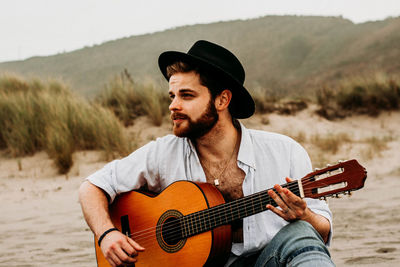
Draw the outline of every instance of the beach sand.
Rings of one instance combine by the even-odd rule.
[[[328,200],[334,216],[334,235],[330,249],[333,259],[337,266],[396,266],[400,261],[400,112],[386,113],[376,118],[357,116],[334,122],[328,121],[314,115],[312,108],[301,112],[297,116],[260,115],[242,122],[249,127],[283,133],[299,139],[308,151],[315,165],[339,160],[356,158],[368,170],[368,177],[364,188],[355,192],[352,197],[343,196],[342,198]],[[33,156],[10,160],[3,152],[0,156],[0,266],[96,266],[92,234],[85,222],[79,205],[77,191],[84,178],[104,165],[101,152],[93,151],[82,151],[74,154],[75,165],[67,175],[58,175],[51,161],[44,152],[38,153]],[[150,126],[147,118],[140,118],[130,130],[143,129],[136,135],[140,137],[139,145],[169,132],[170,128],[168,122],[160,128]],[[339,136],[344,133],[352,140],[343,142],[335,153],[327,153],[313,145],[316,136]],[[373,146],[372,137],[385,141],[383,147]]]

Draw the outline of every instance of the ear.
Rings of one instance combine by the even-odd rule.
[[[217,96],[215,100],[215,104],[217,111],[221,111],[227,109],[229,105],[232,98],[232,93],[230,90],[226,89],[225,89]]]

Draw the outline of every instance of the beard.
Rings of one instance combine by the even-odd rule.
[[[219,118],[217,111],[215,107],[212,99],[208,102],[207,108],[204,112],[200,117],[200,118],[194,121],[188,116],[184,114],[180,113],[175,113],[171,114],[171,119],[182,119],[186,120],[188,124],[185,128],[183,125],[178,126],[174,124],[173,129],[174,134],[179,137],[186,137],[192,140],[198,139],[206,134],[214,127],[217,122]]]

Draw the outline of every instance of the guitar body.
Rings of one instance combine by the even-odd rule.
[[[110,216],[115,226],[123,233],[132,236],[130,237],[146,249],[138,255],[136,266],[204,266],[222,266],[229,256],[231,247],[231,225],[224,225],[199,234],[178,240],[174,238],[174,232],[170,229],[181,229],[175,226],[165,231],[163,225],[173,225],[177,223],[177,218],[225,203],[221,194],[214,186],[204,183],[196,183],[185,181],[179,181],[172,184],[158,195],[152,195],[136,191],[127,192],[118,196],[110,207]],[[98,267],[106,267],[110,266],[103,255],[95,240],[96,255]]]
[[[267,210],[267,204],[277,206],[276,202],[271,198],[266,190],[226,203],[220,192],[212,185],[205,183],[196,183],[185,181],[179,181],[172,184],[158,195],[136,191],[125,193],[118,196],[110,207],[110,214],[113,224],[124,234],[130,237],[146,249],[138,254],[136,266],[161,266],[165,267],[174,266],[223,266],[230,254],[231,246],[231,228],[230,223]],[[349,160],[315,171],[298,180],[292,181],[282,186],[301,198],[305,197],[318,199],[343,194],[348,194],[363,187],[367,176],[366,170],[355,160]],[[103,255],[95,240],[97,262],[100,267],[110,267]]]

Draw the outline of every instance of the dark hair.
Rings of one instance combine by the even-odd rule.
[[[219,80],[216,75],[207,70],[203,68],[203,69],[197,66],[192,65],[188,63],[180,61],[178,61],[166,67],[166,71],[168,79],[173,75],[177,73],[187,73],[193,71],[199,74],[200,83],[204,86],[208,88],[211,95],[212,99],[215,99],[224,89],[228,89],[230,87]]]
[[[219,80],[217,76],[208,71],[182,61],[178,61],[166,67],[166,71],[168,79],[173,75],[177,73],[187,73],[193,71],[199,74],[200,83],[204,86],[207,87],[213,100],[225,89],[229,89],[229,85],[222,83]],[[240,131],[240,124],[238,120],[232,116],[232,122],[235,127]],[[230,104],[229,109],[230,114],[232,114],[230,110]]]

